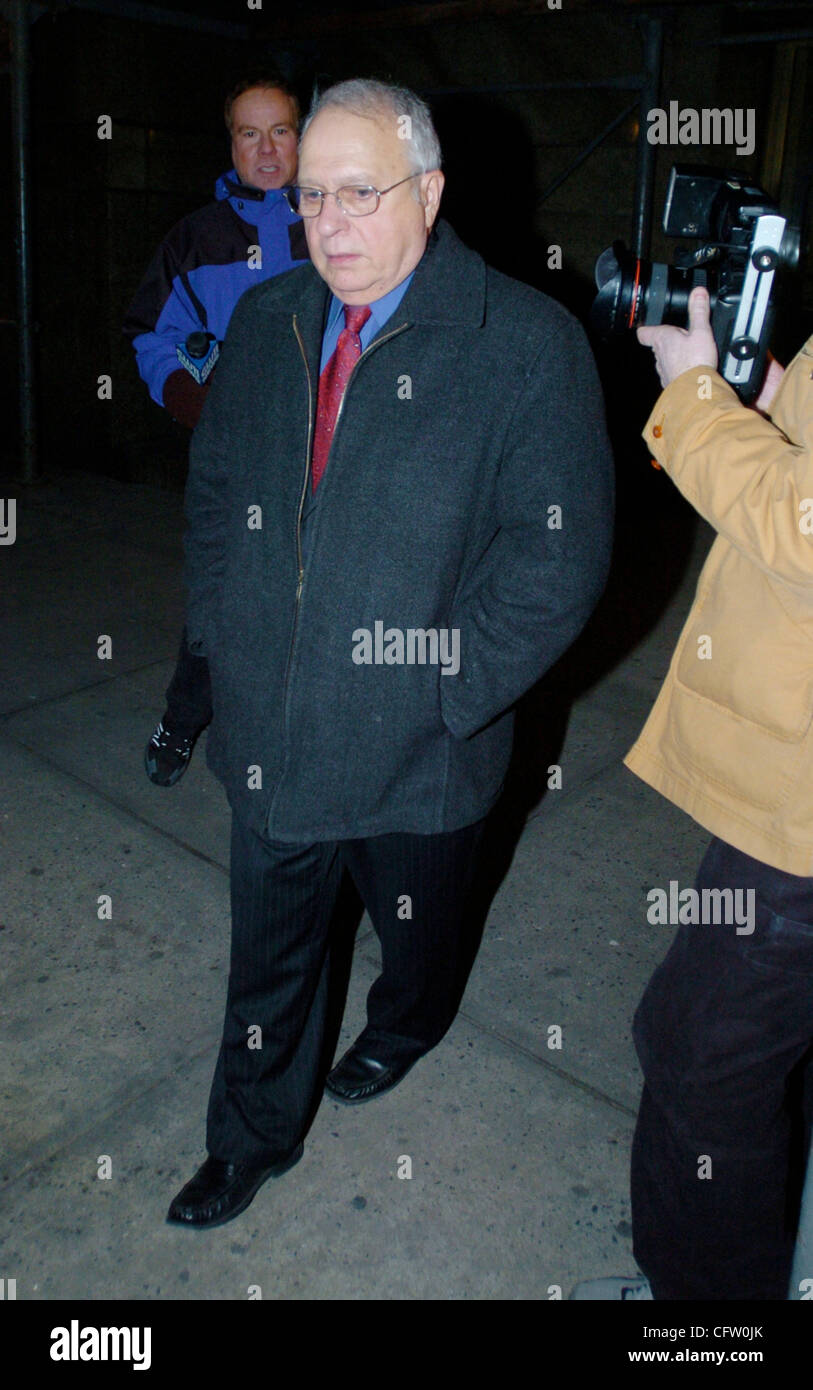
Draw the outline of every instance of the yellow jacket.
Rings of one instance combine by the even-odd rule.
[[[660,396],[643,432],[652,452],[693,506],[719,532],[699,578],[695,600],[671,661],[669,672],[641,735],[625,759],[625,765],[714,834],[760,861],[797,875],[813,876],[813,335],[784,373],[769,419],[743,405],[717,372],[703,366],[681,374]]]

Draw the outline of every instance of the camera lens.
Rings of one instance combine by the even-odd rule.
[[[598,257],[595,267],[595,276],[598,292],[591,309],[591,324],[600,337],[605,338],[635,326],[638,321],[641,289],[640,275],[641,261],[632,255],[622,242],[616,241]]]
[[[605,339],[643,324],[656,325],[668,323],[684,327],[688,321],[688,300],[691,290],[697,285],[707,285],[706,271],[695,268],[684,268],[648,261],[635,257],[622,242],[616,242],[600,255],[595,265],[595,276],[598,292],[591,308],[591,326],[600,338]]]

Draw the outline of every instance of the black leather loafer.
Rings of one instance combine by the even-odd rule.
[[[360,1104],[390,1090],[401,1081],[418,1059],[402,1064],[384,1063],[367,1054],[355,1043],[328,1076],[325,1084],[327,1092],[335,1099],[345,1104]]]
[[[304,1146],[301,1142],[288,1156],[271,1165],[261,1166],[231,1163],[209,1157],[171,1203],[166,1222],[199,1229],[209,1228],[228,1222],[246,1209],[259,1189],[268,1178],[283,1176],[302,1156]]]

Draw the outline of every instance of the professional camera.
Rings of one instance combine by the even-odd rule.
[[[776,268],[797,263],[799,241],[766,193],[745,177],[703,167],[676,165],[671,168],[662,227],[668,236],[697,239],[702,243],[697,249],[679,248],[671,265],[637,259],[619,240],[599,256],[594,270],[598,291],[591,310],[591,324],[603,340],[640,325],[688,324],[688,294],[698,285],[708,288],[711,304],[711,324],[719,354],[720,372],[747,404],[759,394],[773,319],[772,289]]]

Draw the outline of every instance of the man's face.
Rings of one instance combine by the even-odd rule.
[[[387,294],[416,267],[425,249],[427,234],[436,216],[444,180],[439,170],[414,177],[383,196],[375,213],[361,218],[348,216],[332,197],[324,200],[318,217],[303,219],[310,253],[317,271],[341,301],[353,305],[365,305]],[[344,185],[369,185],[381,191],[412,173],[407,154],[408,143],[398,138],[396,116],[379,115],[374,118],[357,116],[341,109],[327,107],[312,120],[301,143],[298,184],[332,192]],[[421,202],[416,200],[415,189],[420,190]]]
[[[234,101],[231,114],[232,156],[234,166],[241,183],[263,190],[276,189],[295,182],[297,169],[297,137],[295,111],[291,99],[279,89],[251,88]]]

